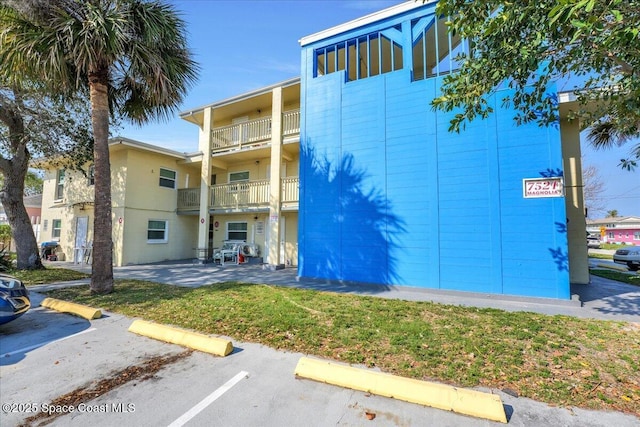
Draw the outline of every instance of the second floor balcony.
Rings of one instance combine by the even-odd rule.
[[[212,153],[219,153],[251,147],[257,145],[268,143],[272,137],[272,117],[265,117],[223,127],[214,128],[211,132],[212,148]],[[283,138],[294,137],[300,134],[300,109],[284,111],[282,117],[282,130]]]
[[[209,188],[209,210],[220,211],[265,210],[269,208],[270,200],[270,180],[256,180],[254,181],[246,181],[226,184],[214,185]],[[281,179],[281,204],[283,209],[288,208],[293,209],[297,208],[299,197],[299,177],[286,177]],[[178,212],[192,211],[200,208],[200,188],[191,188],[178,190],[178,201],[177,206]]]

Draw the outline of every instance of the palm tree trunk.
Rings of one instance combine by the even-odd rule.
[[[93,71],[89,73],[90,98],[92,111],[92,124],[94,136],[94,156],[95,180],[94,189],[95,193],[94,200],[95,205],[94,216],[93,253],[92,275],[90,288],[92,293],[106,294],[112,292],[113,287],[112,220],[111,195],[111,179],[108,141],[109,131],[108,74],[106,68]]]

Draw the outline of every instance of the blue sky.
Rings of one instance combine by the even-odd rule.
[[[190,47],[201,68],[199,80],[189,93],[180,109],[182,111],[207,104],[297,76],[300,72],[300,47],[298,41],[303,37],[325,29],[403,2],[403,0],[171,0],[187,23]],[[628,148],[623,147],[605,151],[594,152],[587,144],[583,144],[584,162],[595,165],[606,186],[605,203],[607,209],[617,209],[620,215],[640,215],[640,168],[634,172],[623,171],[617,166],[621,158],[627,156]],[[127,126],[119,132],[122,136],[183,152],[192,152],[197,150],[198,127],[180,119],[177,111],[174,119],[164,123],[150,123],[142,127]]]

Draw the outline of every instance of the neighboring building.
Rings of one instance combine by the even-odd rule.
[[[30,219],[36,240],[37,241],[39,240],[41,219],[42,194],[37,194],[39,195],[26,196],[23,198],[25,207],[28,215]]]
[[[23,200],[24,205],[30,220],[37,241],[39,237],[41,216],[42,194],[37,194],[39,195],[25,196]],[[0,225],[9,225],[8,219],[4,207],[0,203]],[[11,243],[11,251],[16,250],[13,240]]]
[[[621,217],[611,217],[591,220],[587,220],[587,232],[596,235],[600,235],[603,242],[621,244],[636,245],[640,245],[640,217],[632,216],[623,216]]]
[[[589,281],[580,167],[579,125],[566,119],[566,108],[573,95],[549,86],[550,96],[558,96],[561,121],[556,127],[540,127],[535,123],[517,127],[513,121],[514,111],[501,105],[501,99],[509,93],[506,88],[487,98],[496,112],[484,120],[476,119],[458,134],[447,131],[454,113],[435,112],[430,105],[444,76],[458,68],[454,57],[469,46],[459,36],[447,34],[445,20],[435,17],[435,1],[423,3],[411,1],[302,38],[299,275],[308,277],[490,293],[570,299],[570,282],[585,283]]]
[[[193,248],[197,239],[197,224],[188,218],[176,215],[178,190],[189,186],[189,181],[197,179],[200,173],[199,168],[191,164],[189,155],[124,138],[116,138],[109,141],[111,165],[114,257],[114,265],[136,264],[193,257]],[[70,169],[57,168],[42,162],[39,167],[45,170],[42,205],[42,225],[40,242],[57,241],[66,260],[78,262],[83,261],[85,249],[90,248],[93,237],[93,211],[94,191],[92,167],[87,165],[84,173]]]
[[[32,224],[36,224],[40,223],[41,211],[42,198],[42,194],[36,194],[38,195],[25,196],[23,199],[24,205],[26,209]]]
[[[38,195],[24,196],[23,201],[25,207],[28,215],[32,224],[35,225],[40,223],[42,196],[43,195],[39,194]],[[4,207],[0,203],[0,224],[8,224],[8,219]]]

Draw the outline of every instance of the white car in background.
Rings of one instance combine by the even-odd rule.
[[[623,264],[628,267],[630,271],[637,271],[640,267],[640,246],[629,246],[616,250],[613,256],[613,261],[618,264]]]
[[[587,239],[587,247],[590,248],[599,249],[601,245],[601,242],[599,238],[594,236],[588,236]]]

